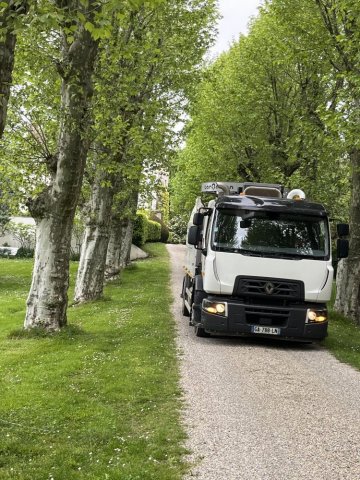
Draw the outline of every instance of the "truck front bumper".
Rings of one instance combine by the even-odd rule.
[[[280,306],[268,305],[260,303],[248,305],[236,300],[223,297],[215,297],[209,296],[206,300],[217,302],[223,302],[227,304],[226,315],[222,315],[209,313],[202,308],[201,313],[201,323],[206,332],[219,335],[240,336],[267,337],[282,339],[303,341],[318,341],[324,339],[327,335],[327,330],[328,322],[314,323],[306,323],[306,318],[307,310],[312,308],[326,310],[326,306],[322,304],[307,303],[284,306]]]

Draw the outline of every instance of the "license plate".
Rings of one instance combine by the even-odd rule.
[[[276,335],[280,335],[281,329],[279,328],[274,327],[258,326],[252,326],[252,333],[265,334]]]

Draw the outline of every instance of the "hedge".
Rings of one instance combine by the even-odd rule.
[[[144,245],[147,241],[152,242],[161,241],[161,225],[155,221],[149,220],[146,214],[142,212],[138,212],[134,221],[133,242],[136,246],[140,247]]]
[[[161,226],[158,222],[148,219],[148,234],[147,241],[152,242],[162,241],[161,240]]]
[[[156,215],[155,212],[151,212],[150,215],[150,220],[152,220],[160,224],[161,228],[161,236],[160,241],[166,244],[169,238],[169,229],[168,227],[163,220]]]

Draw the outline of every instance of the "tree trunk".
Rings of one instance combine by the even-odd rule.
[[[98,45],[87,30],[82,25],[78,25],[74,41],[70,46],[64,38],[63,61],[59,68],[63,79],[61,97],[61,106],[63,117],[59,135],[56,168],[52,173],[52,184],[28,205],[37,223],[35,260],[31,287],[27,303],[27,308],[24,328],[30,328],[41,326],[51,330],[57,330],[66,324],[67,294],[69,278],[69,266],[72,228],[75,211],[82,184],[83,175],[89,144],[89,131],[90,119],[89,110],[92,93],[91,79],[93,74]],[[89,12],[95,15],[96,3],[90,1],[88,5]]]
[[[123,223],[122,236],[120,240],[121,247],[120,254],[120,267],[125,268],[130,262],[131,247],[132,243],[133,233],[134,222],[133,217],[124,219]]]
[[[343,259],[338,262],[336,276],[336,298],[334,303],[334,307],[336,311],[343,313],[345,308],[345,304],[347,300],[348,281],[347,270],[347,259]]]
[[[126,207],[123,202],[116,213],[113,216],[111,224],[110,238],[106,261],[106,277],[110,278],[119,274],[128,264],[130,260],[130,255],[133,233],[133,220],[136,213],[137,205],[137,193],[131,196],[126,203]]]
[[[10,94],[10,89],[12,81],[12,73],[14,62],[14,57],[16,40],[16,36],[11,33],[8,33],[5,38],[4,42],[0,42],[0,138],[3,134],[6,122],[7,110],[8,102]]]
[[[93,185],[90,209],[87,219],[79,266],[77,276],[75,291],[75,302],[80,302],[97,299],[101,297],[103,292],[106,258],[108,247],[111,216],[111,210],[113,198],[113,192],[111,188],[102,186],[100,176],[97,176]]]
[[[14,64],[16,40],[16,36],[13,32],[13,23],[15,16],[26,14],[28,6],[27,1],[22,1],[15,5],[9,0],[7,0],[8,6],[0,17],[0,24],[2,29],[6,31],[2,33],[0,44],[0,138],[2,137],[6,122],[8,102],[10,95],[10,88],[12,84],[12,75]]]
[[[128,218],[121,218],[114,216],[111,223],[110,236],[106,260],[106,278],[110,278],[117,275],[128,265],[130,258],[130,253],[132,241],[133,229],[133,222]]]
[[[119,274],[121,270],[120,261],[121,244],[119,244],[119,240],[122,236],[122,219],[113,215],[111,219],[110,232],[107,254],[106,261],[106,265],[105,274],[106,278],[110,278],[115,276]]]
[[[348,260],[340,262],[340,268],[337,279],[337,293],[335,307],[342,314],[353,319],[356,323],[360,324],[360,149],[354,148],[350,154],[352,169],[352,193],[350,209],[350,246]]]
[[[48,217],[37,221],[35,258],[32,282],[27,302],[27,309],[24,327],[29,328],[37,326],[42,326],[50,330],[57,330],[66,324],[67,292],[68,288],[69,268],[68,254],[67,253],[70,249],[70,244],[72,224],[69,220],[63,217],[63,222],[55,213]]]

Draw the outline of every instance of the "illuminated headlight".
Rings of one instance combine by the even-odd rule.
[[[209,313],[214,314],[220,315],[227,316],[227,303],[225,302],[213,302],[206,299],[204,299],[202,305],[203,310]]]
[[[308,309],[307,312],[306,319],[306,323],[322,323],[327,321],[327,312],[326,310],[322,310]]]

